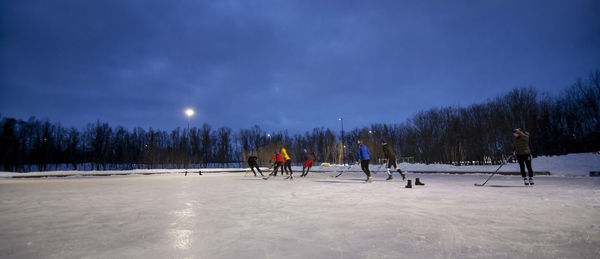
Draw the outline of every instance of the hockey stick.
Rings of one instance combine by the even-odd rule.
[[[271,173],[266,177],[261,178],[264,180],[267,180],[277,172],[275,171],[274,171]],[[284,165],[279,165],[281,166],[277,167],[277,170],[281,170],[283,176],[283,170],[282,166]],[[275,167],[275,163],[274,164],[273,162],[272,167]],[[270,167],[269,169],[271,169]]]
[[[508,162],[513,156],[514,155],[510,155],[505,162],[498,167],[486,180],[483,184],[481,184],[475,183],[474,185],[479,187],[483,187],[500,169],[501,168],[508,163]]]
[[[341,171],[338,175],[334,176],[332,176],[336,178],[342,175],[344,173],[350,170],[355,164],[350,165],[347,169],[346,167],[346,169]]]
[[[387,165],[387,161],[386,163],[381,164],[377,170],[373,172],[373,174],[377,174],[377,172],[380,172],[382,167],[384,166],[382,165]]]

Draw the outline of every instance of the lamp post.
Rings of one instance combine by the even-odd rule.
[[[376,145],[378,141],[374,138],[376,138],[375,134],[376,136],[377,131],[373,130],[369,130],[368,132],[369,134],[369,138],[374,142],[372,143]]]
[[[271,142],[271,134],[270,133],[268,134],[267,135],[269,139],[269,145]]]
[[[187,129],[189,135],[189,128],[190,120],[191,116],[193,116],[195,112],[194,111],[193,109],[189,108],[187,109],[186,109],[185,113],[187,116],[188,120]]]
[[[190,132],[189,127],[190,123],[190,119],[194,114],[195,113],[193,109],[189,108],[185,110],[185,113],[187,117],[187,136],[188,140],[186,142],[188,145],[189,143]],[[185,168],[186,166],[185,176],[187,176],[187,168],[189,164],[189,152],[190,151],[186,150],[186,163]]]
[[[342,129],[341,133],[341,137],[342,155],[342,161],[345,166],[345,151],[344,138],[344,134],[343,119],[344,118],[340,117],[338,119],[341,123],[341,129]]]

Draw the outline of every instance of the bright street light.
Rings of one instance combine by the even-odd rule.
[[[189,108],[185,111],[185,112],[188,117],[189,117],[193,116],[195,112],[194,111],[193,109]]]
[[[189,128],[190,120],[191,116],[193,116],[195,112],[194,111],[193,109],[189,108],[185,110],[185,114],[187,115],[188,119],[188,123],[187,128],[189,133]]]

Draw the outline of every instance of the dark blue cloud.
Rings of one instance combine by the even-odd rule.
[[[580,77],[600,67],[600,4],[596,1],[260,1],[95,1],[24,1],[0,2],[0,69],[0,115],[20,118],[41,117],[79,127],[98,119],[116,125],[150,127],[168,129],[187,125],[183,110],[187,107],[195,107],[198,113],[192,120],[192,126],[207,123],[217,127],[245,128],[257,124],[267,129],[300,132],[322,126],[338,128],[337,117],[344,116],[347,128],[363,126],[377,122],[401,122],[419,110],[448,105],[469,105],[506,92],[515,87],[532,85],[540,90],[556,94]]]

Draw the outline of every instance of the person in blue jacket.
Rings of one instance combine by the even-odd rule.
[[[362,143],[362,141],[358,141],[359,146],[357,154],[357,164],[360,163],[363,171],[367,176],[366,182],[369,183],[372,181],[371,172],[370,174],[369,168],[370,156],[370,152],[367,146]]]

